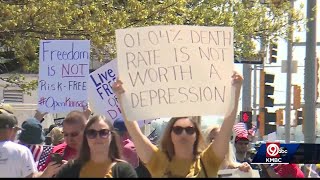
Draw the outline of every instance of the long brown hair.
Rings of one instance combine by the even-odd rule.
[[[171,133],[174,123],[180,119],[186,118],[190,120],[193,124],[193,125],[196,130],[196,140],[193,146],[193,150],[194,158],[196,158],[202,151],[205,146],[205,142],[201,132],[198,124],[193,117],[175,117],[171,118],[167,125],[165,130],[164,131],[160,144],[160,147],[162,151],[166,154],[170,161],[171,160],[175,154],[174,150],[174,146],[171,137]]]
[[[94,116],[88,121],[85,127],[85,131],[83,132],[86,132],[92,124],[99,121],[103,121],[109,126],[111,133],[110,135],[112,136],[109,148],[109,152],[108,155],[112,162],[116,161],[120,161],[120,160],[122,156],[121,155],[120,140],[118,134],[116,133],[114,128],[111,122],[104,116]],[[85,133],[84,134],[83,141],[78,160],[79,163],[83,164],[89,161],[90,159],[90,148],[86,137],[86,133]]]

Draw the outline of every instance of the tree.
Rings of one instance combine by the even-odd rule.
[[[293,20],[296,24],[295,28],[301,28],[301,24],[298,23],[303,21],[302,11],[290,10],[288,1],[279,1],[275,4],[268,0],[266,4],[261,4],[259,0],[165,0],[152,1],[146,0],[97,0],[93,1],[89,0],[57,0],[53,1],[49,0],[2,0],[0,4],[0,52],[0,59],[11,60],[11,68],[0,68],[0,73],[16,71],[26,73],[38,73],[38,58],[39,40],[44,39],[90,39],[92,48],[92,58],[101,60],[106,58],[111,59],[115,56],[116,52],[115,45],[115,30],[121,28],[137,27],[153,25],[163,25],[176,24],[212,26],[230,26],[234,27],[235,47],[235,56],[247,59],[257,58],[258,54],[255,50],[255,41],[263,38],[267,42],[278,37],[285,37],[288,26],[287,21],[288,15],[293,14]],[[34,88],[37,83],[29,84],[23,81],[20,76],[15,78],[1,79],[11,83],[14,82],[19,85],[26,91]]]

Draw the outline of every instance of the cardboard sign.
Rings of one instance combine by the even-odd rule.
[[[129,119],[149,119],[162,117],[183,116],[225,115],[230,106],[231,88],[231,78],[233,71],[234,54],[233,47],[233,29],[230,27],[215,27],[181,26],[156,26],[116,30],[117,53],[119,77],[124,82],[123,86],[126,91],[122,98],[125,111]]]
[[[68,112],[74,110],[78,110],[82,111],[87,105],[87,83],[89,72],[90,50],[90,40],[40,40],[39,59],[39,70],[38,93],[38,105],[39,111],[44,112],[59,113]]]

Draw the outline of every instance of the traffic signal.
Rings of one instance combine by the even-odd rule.
[[[265,112],[263,107],[262,111],[261,109],[258,116],[258,123],[259,121],[258,125],[259,131],[261,137],[264,136],[265,130],[265,118],[264,120],[265,114],[264,116]]]
[[[273,83],[274,81],[274,75],[272,74],[267,74],[263,71],[260,71],[260,108],[271,107],[275,106],[274,105],[274,99],[268,96],[274,94],[274,87],[269,83]],[[269,84],[267,84],[268,82]]]
[[[277,119],[276,113],[270,113],[267,111],[268,110],[264,108],[260,111],[259,116],[259,128],[260,136],[263,136],[271,133],[272,132],[273,132],[275,126],[276,128],[275,124],[270,124],[268,123],[272,122],[276,123],[276,119]]]
[[[279,109],[277,110],[276,111],[276,125],[283,126],[284,124],[283,118],[284,120],[283,115],[283,109]]]
[[[267,74],[263,71],[260,71],[260,97],[259,108],[260,106],[259,117],[260,121],[259,122],[259,128],[260,136],[266,135],[265,134],[265,125],[269,123],[270,122],[275,122],[276,118],[275,114],[273,115],[272,113],[268,113],[266,107],[273,107],[274,105],[274,99],[268,96],[275,94],[274,93],[274,87],[269,84],[274,82],[274,75],[272,74]]]
[[[272,122],[276,123],[276,117],[277,119],[276,113],[270,113],[266,111],[265,114],[265,124],[270,124],[268,123]]]
[[[296,114],[295,112],[296,118],[296,125],[302,125],[303,123],[304,118],[303,115],[303,111],[301,110],[296,110]]]
[[[240,114],[240,122],[242,122],[246,124],[247,128],[247,129],[251,129],[252,127],[252,112],[250,111],[241,111]]]
[[[269,49],[269,63],[276,63],[277,61],[277,55],[278,49],[277,44],[270,44]]]
[[[319,95],[319,88],[318,90],[319,82],[319,75],[320,77],[319,71],[320,63],[319,65],[320,61],[319,63],[319,58],[316,59],[317,62],[315,63],[317,63],[316,68],[316,76],[317,80],[316,87],[316,101],[318,99]]]
[[[294,96],[293,100],[294,98],[293,103],[293,109],[295,109],[296,110],[301,108],[301,87],[297,85],[293,85],[293,96]]]
[[[276,132],[277,128],[277,126],[275,125],[266,124],[265,127],[265,131],[264,135],[267,135],[271,133]]]
[[[256,126],[257,124],[256,128],[259,129],[260,129],[260,115],[256,115],[256,121],[257,119]]]

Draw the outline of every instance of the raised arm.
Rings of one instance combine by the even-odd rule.
[[[48,112],[43,113],[38,110],[36,110],[36,112],[34,116],[34,118],[36,118],[41,124],[44,120],[44,116],[49,113],[46,113]]]
[[[85,105],[83,108],[83,113],[85,116],[88,121],[90,117],[91,114],[92,116],[92,111],[90,107],[89,102],[86,107]]]
[[[119,80],[117,80],[113,85],[113,90],[116,94],[120,105],[120,107],[125,124],[130,135],[134,143],[137,153],[140,158],[144,163],[148,163],[150,160],[154,152],[157,148],[156,146],[152,144],[150,140],[142,133],[138,124],[136,121],[130,121],[128,120],[122,105],[121,102],[122,95],[124,92],[124,90],[122,86],[123,83]]]
[[[215,139],[215,140],[212,145],[212,149],[217,157],[221,159],[225,159],[225,155],[228,151],[228,149],[230,138],[232,134],[232,130],[236,117],[238,106],[238,104],[243,78],[242,76],[235,72],[234,73],[232,77],[232,96],[231,96],[233,104],[232,103],[230,108],[231,108],[225,117],[221,127],[220,131]]]

